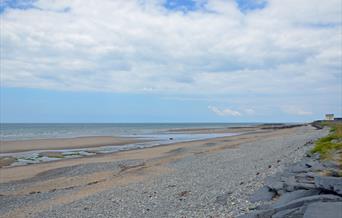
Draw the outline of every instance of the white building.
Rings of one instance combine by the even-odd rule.
[[[329,121],[334,120],[334,114],[326,114],[325,116],[325,120],[331,120]]]

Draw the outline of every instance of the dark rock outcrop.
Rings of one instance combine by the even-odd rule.
[[[255,208],[256,210],[250,213],[238,217],[240,218],[273,218],[280,217],[297,218],[301,217],[310,218],[322,217],[335,218],[342,218],[342,177],[327,176],[322,172],[333,172],[341,170],[336,163],[328,162],[321,163],[316,155],[309,155],[301,161],[290,166],[281,173],[278,173],[266,179],[265,186],[260,189],[249,198],[252,203],[258,201],[267,202],[267,204],[262,204]]]

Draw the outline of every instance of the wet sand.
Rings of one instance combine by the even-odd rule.
[[[86,137],[69,138],[47,139],[30,140],[8,141],[0,141],[0,153],[10,153],[27,151],[42,150],[52,150],[67,149],[86,148],[90,148],[94,147],[122,145],[137,143],[141,142],[148,141],[143,139],[123,137],[98,136]]]

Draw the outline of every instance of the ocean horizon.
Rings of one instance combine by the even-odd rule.
[[[203,128],[207,129],[237,127],[246,127],[259,125],[263,123],[219,123],[215,122],[209,123],[185,123],[170,123],[164,122],[166,123],[0,123],[0,139],[3,141],[22,140],[39,139],[68,138],[94,136],[126,136],[130,137],[139,135],[140,136],[145,136],[164,134],[170,130],[175,129],[194,129]]]

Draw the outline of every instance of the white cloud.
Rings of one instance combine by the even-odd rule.
[[[248,95],[252,93],[262,96],[267,95],[277,96],[316,95],[340,97],[339,92],[341,73],[341,50],[339,46],[341,42],[341,0],[322,1],[316,0],[270,0],[266,8],[246,13],[242,13],[232,1],[210,0],[203,9],[186,13],[168,10],[163,7],[160,0],[136,1],[120,1],[102,0],[101,2],[89,0],[80,1],[76,0],[39,0],[34,4],[41,9],[22,10],[8,9],[1,16],[1,85],[12,87],[29,87],[60,90],[91,90],[115,92],[143,93],[152,93],[172,95]]]
[[[283,110],[284,112],[289,114],[292,115],[305,116],[314,114],[313,113],[313,112],[305,110],[304,110],[301,108],[300,107],[291,105],[292,106],[287,106],[283,107]]]
[[[255,115],[256,113],[254,109],[248,108],[249,109],[244,109],[245,114],[250,115]]]
[[[241,113],[237,111],[229,109],[230,108],[220,109],[214,106],[208,106],[209,109],[217,115],[222,116],[241,116]]]

